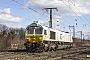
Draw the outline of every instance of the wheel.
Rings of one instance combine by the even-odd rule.
[[[49,49],[48,44],[44,44],[43,49],[43,51],[47,52]]]
[[[44,47],[45,52],[47,52],[49,48],[48,47]]]

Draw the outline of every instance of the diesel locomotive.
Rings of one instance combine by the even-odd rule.
[[[26,39],[26,42],[24,44],[26,48],[26,50],[30,51],[28,52],[39,51],[51,51],[54,50],[52,51],[59,49],[63,49],[70,48],[74,45],[72,45],[73,43],[73,39],[71,34],[70,33],[59,30],[58,30],[44,26],[43,25],[36,22],[34,22],[32,23],[26,27],[26,37],[25,35]]]

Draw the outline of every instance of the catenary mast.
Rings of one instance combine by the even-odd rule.
[[[49,27],[52,28],[52,10],[54,9],[58,9],[56,8],[43,8],[45,9],[49,9],[50,11],[50,16]]]

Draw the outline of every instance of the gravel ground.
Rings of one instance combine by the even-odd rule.
[[[84,48],[84,47],[82,48],[75,48],[64,50],[60,50],[47,52],[35,53],[24,52],[26,51],[22,52],[18,51],[20,52],[0,52],[0,60],[90,60],[89,56],[87,59],[87,55],[89,55],[90,53],[90,48],[89,51],[85,52],[81,52],[84,51],[89,50]]]

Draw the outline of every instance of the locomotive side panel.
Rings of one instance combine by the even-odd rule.
[[[62,37],[63,42],[73,42],[72,37],[69,33],[63,33],[61,37]]]

